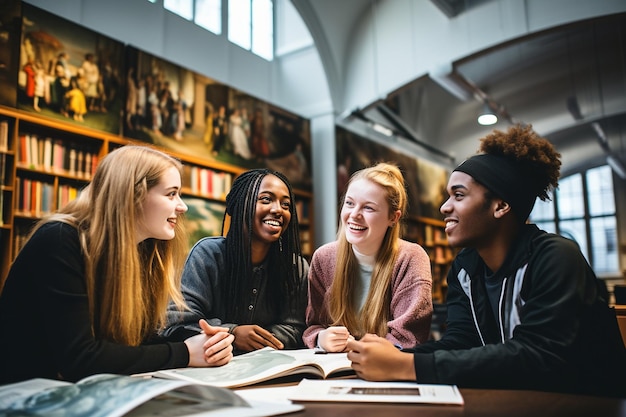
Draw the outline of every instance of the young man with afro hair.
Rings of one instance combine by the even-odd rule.
[[[599,281],[575,242],[555,234],[548,233],[527,222],[536,199],[548,200],[550,191],[558,186],[560,156],[548,140],[538,136],[529,125],[514,125],[505,132],[496,130],[482,139],[478,153],[461,163],[450,175],[447,190],[449,197],[441,207],[449,245],[462,249],[455,258],[447,277],[447,330],[440,340],[427,342],[409,350],[400,350],[382,338],[372,335],[348,343],[348,356],[358,376],[370,380],[412,380],[421,383],[455,384],[461,387],[502,389],[525,389],[609,396],[626,396],[626,366],[625,351],[613,311],[609,306]]]

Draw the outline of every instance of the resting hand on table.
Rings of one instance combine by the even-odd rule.
[[[257,325],[238,325],[231,331],[235,337],[234,342],[235,347],[240,350],[246,352],[260,349],[266,347],[271,347],[275,349],[283,349],[284,347],[283,343],[275,337],[272,333]]]
[[[189,362],[188,366],[193,367],[221,366],[229,362],[233,357],[233,347],[232,345],[234,337],[229,333],[227,328],[210,326],[203,318],[199,322],[202,333],[188,338],[184,341],[189,351]]]
[[[345,352],[348,341],[355,339],[344,326],[332,326],[323,330],[318,333],[318,345],[327,352]]]
[[[352,363],[352,367],[360,378],[372,381],[390,381],[394,380],[407,381],[415,381],[416,377],[413,358],[412,354],[400,350],[387,339],[371,334],[367,334],[358,341],[354,340],[347,342],[348,358]]]

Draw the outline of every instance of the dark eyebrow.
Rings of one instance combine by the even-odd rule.
[[[454,185],[449,188],[453,191],[455,191],[461,189],[467,190],[467,187],[464,185]]]
[[[286,194],[282,197],[278,197],[275,193],[269,190],[259,190],[259,191],[258,195],[260,196],[264,194],[268,194],[274,197],[276,197],[282,199],[291,199],[290,195]]]

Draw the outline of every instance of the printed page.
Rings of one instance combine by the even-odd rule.
[[[20,402],[37,393],[47,389],[70,385],[70,383],[48,379],[36,378],[17,383],[9,384],[0,386],[0,410],[8,409],[13,404]]]
[[[101,374],[86,378],[75,384],[65,384],[61,386],[51,383],[42,384],[40,389],[32,393],[20,397],[2,409],[5,416],[39,416],[60,415],[67,417],[89,416],[94,417],[121,417],[140,406],[158,398],[157,403],[177,402],[197,405],[197,409],[207,411],[230,407],[249,407],[248,403],[231,391],[215,387],[193,386],[184,381],[168,380]],[[35,387],[34,383],[30,383],[31,388]]]
[[[345,354],[338,354],[316,355],[313,349],[289,350],[276,350],[269,347],[234,357],[227,365],[211,368],[184,368],[159,371],[151,375],[160,378],[172,378],[221,387],[234,388],[250,385],[288,375],[302,374],[322,378],[336,367],[343,369],[351,364]]]
[[[327,378],[337,373],[347,374],[346,373],[354,374],[354,371],[351,367],[351,362],[347,357],[347,353],[328,353],[316,350],[317,349],[301,349],[297,350],[290,350],[280,351],[285,354],[289,355],[304,363],[315,363],[323,372],[324,378]]]
[[[374,382],[357,379],[317,380],[303,379],[296,389],[290,392],[289,399],[293,401],[340,402],[364,402],[415,403],[463,405],[463,399],[457,387],[450,385],[441,385],[419,384],[407,382]]]

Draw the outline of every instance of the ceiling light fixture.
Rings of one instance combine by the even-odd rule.
[[[384,135],[385,136],[390,137],[394,134],[393,133],[392,129],[389,128],[378,123],[375,122],[371,124],[372,128],[372,129]]]
[[[495,124],[498,120],[497,116],[496,115],[493,110],[489,107],[487,103],[485,101],[483,108],[483,109],[479,116],[477,120],[480,125],[487,126]]]

